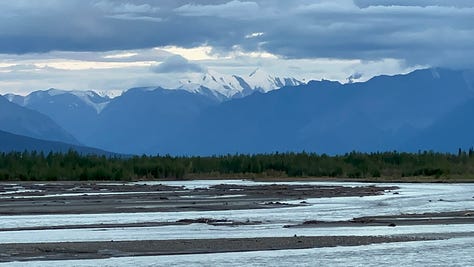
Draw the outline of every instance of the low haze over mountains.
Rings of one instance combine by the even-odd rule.
[[[444,69],[424,69],[404,75],[374,77],[367,82],[344,84],[328,81],[311,81],[306,84],[291,78],[274,78],[259,70],[247,77],[231,76],[209,72],[201,76],[199,80],[181,81],[181,86],[171,91],[160,87],[134,88],[115,98],[100,95],[94,92],[49,90],[35,92],[25,97],[6,95],[10,102],[0,97],[0,110],[1,130],[30,137],[87,145],[110,151],[131,154],[157,154],[202,155],[236,153],[260,153],[280,151],[306,151],[335,154],[354,150],[365,151],[400,150],[405,151],[434,150],[455,152],[459,147],[466,149],[474,145],[474,127],[469,123],[474,114],[474,74],[469,71],[456,71]]]

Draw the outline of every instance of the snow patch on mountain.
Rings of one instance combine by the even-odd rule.
[[[98,114],[107,106],[111,99],[111,97],[107,96],[103,96],[96,92],[91,90],[87,91],[75,90],[69,91],[65,90],[53,89],[49,89],[44,91],[37,91],[33,92],[26,96],[23,96],[11,94],[4,95],[11,102],[13,102],[22,106],[27,106],[33,101],[38,101],[38,99],[46,99],[49,103],[53,103],[55,101],[52,99],[48,99],[56,96],[68,94],[72,95],[76,97],[81,101],[87,105],[95,109]],[[70,107],[77,106],[77,103],[71,103]]]
[[[247,96],[255,92],[267,92],[278,89],[285,86],[296,86],[304,83],[294,78],[281,78],[270,75],[259,67],[249,74],[243,76],[224,74],[211,70],[204,73],[197,73],[189,74],[188,78],[175,81],[173,85],[165,86],[162,84],[150,87],[141,87],[142,90],[154,90],[158,88],[165,88],[171,90],[179,89],[198,94],[220,101]],[[94,108],[100,114],[113,98],[121,96],[124,91],[120,90],[106,90],[102,91],[90,90],[86,91],[78,90],[69,90],[49,89],[44,91],[35,91],[26,96],[22,96],[11,94],[4,95],[8,100],[26,107],[30,101],[40,99],[45,99],[50,102],[55,100],[48,98],[66,94],[71,94],[78,98],[84,103]],[[71,107],[77,106],[77,103],[70,103]]]
[[[188,79],[179,81],[180,85],[177,89],[181,89],[186,90],[190,92],[197,93],[202,93],[204,87],[205,88],[210,89],[215,96],[218,97],[222,96],[226,98],[230,98],[237,94],[242,92],[243,89],[238,80],[236,76],[223,74],[218,73],[214,71],[208,71],[208,72],[196,77],[191,77]]]
[[[260,89],[264,92],[268,92],[272,90],[278,89],[285,86],[296,86],[304,83],[294,78],[284,78],[274,77],[265,72],[259,68],[258,68],[247,76],[245,80],[254,90]]]
[[[112,99],[121,96],[124,91],[122,90],[110,90],[96,91],[94,90],[95,93],[102,97]]]
[[[50,89],[45,92],[49,95],[52,96],[67,94],[71,94],[77,97],[85,103],[95,109],[97,113],[100,113],[107,105],[110,101],[110,97],[106,96],[105,97],[100,95],[96,92],[91,90],[86,91],[74,90],[70,91],[54,89]],[[27,96],[27,98],[29,97],[31,96]]]
[[[196,93],[202,93],[204,87],[211,90],[213,95],[219,98],[230,98],[246,96],[256,91],[263,92],[267,92],[278,89],[285,86],[294,86],[302,84],[304,83],[294,78],[281,78],[272,76],[258,68],[247,76],[242,77],[235,75],[229,75],[210,70],[203,74],[197,75],[181,81],[179,87],[176,89],[181,89]]]

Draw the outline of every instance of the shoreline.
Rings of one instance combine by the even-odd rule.
[[[32,180],[6,180],[0,181],[0,184],[22,183],[26,184],[51,183],[123,183],[150,182],[180,182],[206,180],[212,181],[217,180],[246,180],[258,182],[341,182],[372,183],[382,184],[385,183],[444,183],[448,184],[469,183],[469,184],[474,183],[474,179],[470,178],[448,177],[419,176],[407,177],[382,177],[376,178],[372,177],[368,178],[331,177],[261,177],[250,175],[241,174],[229,176],[227,175],[213,176],[208,175],[198,176],[192,176],[176,179],[169,178],[155,179],[141,179],[119,180],[60,180],[54,181]]]

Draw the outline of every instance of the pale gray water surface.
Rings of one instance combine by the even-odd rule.
[[[203,224],[192,224],[181,226],[143,227],[119,228],[68,229],[54,230],[16,231],[12,231],[0,233],[0,243],[28,243],[61,242],[100,241],[164,240],[181,239],[197,239],[230,238],[271,237],[314,236],[358,236],[381,235],[415,234],[420,235],[436,233],[465,233],[468,235],[474,233],[474,225],[470,224],[440,225],[418,225],[390,227],[386,226],[356,227],[329,227],[307,228],[285,228],[280,224],[267,224],[251,226],[227,227],[229,226],[215,226]]]
[[[269,251],[226,253],[160,256],[134,257],[116,258],[93,260],[40,261],[30,262],[13,262],[0,264],[0,266],[31,266],[35,267],[50,266],[71,266],[78,267],[101,266],[111,267],[132,266],[142,266],[146,267],[159,266],[174,266],[178,267],[201,266],[233,266],[237,267],[246,266],[272,266],[277,267],[300,266],[402,266],[472,266],[474,258],[474,238],[468,237],[437,241],[425,241],[379,244],[351,247],[318,248],[312,249]]]
[[[361,197],[342,197],[305,199],[308,205],[299,207],[252,210],[173,212],[127,213],[64,215],[36,215],[14,216],[0,216],[0,228],[7,228],[41,226],[76,225],[80,224],[164,222],[172,222],[183,219],[209,218],[226,219],[237,221],[261,221],[266,223],[287,224],[301,223],[306,220],[348,220],[356,217],[382,215],[396,215],[406,213],[415,213],[438,212],[461,210],[474,210],[474,184],[382,184],[390,186],[399,186],[398,194],[388,193],[384,195]],[[213,184],[219,184],[219,181],[186,181],[181,183],[185,185],[204,187]],[[358,183],[340,183],[312,182],[309,184],[351,186],[359,186],[364,184]],[[254,182],[246,181],[242,181],[238,183],[250,185]],[[289,203],[299,203],[300,201],[289,201]],[[174,185],[178,182],[167,182]]]
[[[121,258],[117,259],[45,262],[9,263],[0,266],[152,266],[314,266],[377,266],[381,265],[400,266],[471,266],[474,261],[474,224],[381,227],[281,228],[286,224],[296,224],[308,220],[346,220],[362,216],[385,215],[466,210],[474,210],[474,184],[382,184],[398,186],[397,194],[390,192],[380,196],[324,198],[306,199],[308,205],[300,207],[254,210],[181,212],[168,212],[108,214],[10,216],[0,216],[0,228],[111,223],[166,222],[172,222],[182,219],[194,219],[202,217],[240,221],[262,221],[261,225],[249,225],[230,227],[201,224],[155,227],[109,228],[27,231],[12,231],[0,232],[0,243],[75,241],[172,239],[236,237],[261,237],[265,236],[320,235],[326,236],[341,235],[377,235],[447,233],[465,233],[466,237],[447,240],[384,244],[376,244],[367,246],[255,252],[170,256]],[[249,181],[233,181],[224,181],[156,182],[169,185],[182,185],[189,188],[206,187],[216,184],[227,183],[248,185],[257,184]],[[297,182],[297,184],[308,184],[342,186],[359,186],[368,184],[354,183]],[[290,202],[298,203],[302,200]]]

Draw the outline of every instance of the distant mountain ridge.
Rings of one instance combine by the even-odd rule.
[[[294,78],[281,78],[272,76],[258,68],[247,76],[243,77],[235,75],[222,74],[211,70],[185,80],[180,80],[178,86],[169,88],[161,85],[145,87],[140,87],[141,90],[146,90],[151,91],[156,89],[183,90],[193,93],[205,96],[214,100],[223,101],[247,96],[255,92],[267,92],[287,86],[297,86],[304,83]],[[25,96],[10,94],[3,95],[10,101],[19,105],[37,110],[52,116],[52,112],[47,110],[46,106],[63,105],[62,109],[66,108],[73,109],[85,105],[94,109],[97,113],[101,113],[104,108],[109,104],[112,99],[118,97],[128,90],[125,90],[120,93],[116,90],[110,91],[102,91],[88,90],[84,91],[78,90],[64,90],[49,88],[51,89],[35,91]],[[132,87],[130,90],[137,89]]]
[[[229,75],[222,74],[214,71],[209,71],[192,79],[184,80],[180,81],[180,85],[176,89],[182,89],[194,93],[202,94],[208,96],[212,96],[219,100],[223,100],[248,96],[249,95],[255,92],[267,92],[287,86],[297,86],[304,83],[294,78],[281,78],[272,76],[258,68],[247,76]]]
[[[29,109],[35,110],[48,116],[58,124],[62,126],[67,132],[73,133],[80,143],[84,143],[83,132],[89,132],[88,128],[94,128],[97,122],[98,115],[110,102],[111,98],[107,96],[101,96],[97,93],[93,91],[68,91],[53,89],[42,91],[35,91],[26,96],[19,96],[10,94],[5,96],[12,102]]]
[[[98,149],[59,142],[50,141],[38,139],[20,135],[10,133],[0,130],[0,151],[5,153],[14,152],[33,151],[46,153],[53,152],[59,152],[64,153],[73,150],[81,154],[108,155],[115,155],[115,154]]]
[[[121,152],[128,151],[124,154],[141,154],[153,151],[153,155],[162,151],[173,151],[184,132],[193,131],[192,125],[201,112],[207,108],[219,104],[220,102],[199,94],[192,93],[182,90],[170,90],[159,88],[136,88],[128,90],[120,97],[114,98],[98,117],[96,127],[85,128],[92,130],[84,135],[85,143],[95,147],[106,148],[108,150]]]
[[[436,143],[420,143],[415,147],[406,144],[439,120],[474,97],[472,82],[465,72],[440,69],[428,69],[415,71],[406,75],[378,76],[366,82],[347,84],[328,81],[312,81],[305,85],[284,88],[264,94],[255,94],[245,98],[227,102],[202,112],[196,124],[195,135],[200,142],[190,142],[183,145],[190,154],[258,153],[280,151],[309,151],[333,154],[345,153],[354,150],[367,152],[392,150],[415,151],[421,149],[446,151]],[[462,144],[455,139],[447,139],[452,148]],[[474,131],[469,141],[474,144]],[[469,121],[469,117],[462,116],[462,120]]]
[[[73,93],[42,93],[43,97],[31,98],[23,103],[26,107],[37,110],[51,117],[66,130],[74,134],[82,143],[105,150],[128,154],[144,154],[205,155],[235,153],[262,153],[280,151],[303,151],[334,154],[344,153],[354,150],[366,152],[394,150],[408,151],[429,150],[454,152],[459,147],[474,146],[474,129],[469,123],[474,114],[472,106],[474,102],[474,72],[434,68],[420,70],[401,75],[375,77],[367,81],[343,84],[337,82],[324,80],[298,84],[290,79],[280,90],[271,89],[273,84],[282,85],[281,79],[255,79],[267,83],[267,87],[240,81],[237,76],[220,77],[209,73],[199,78],[209,83],[193,85],[192,81],[182,85],[181,89],[171,90],[160,87],[133,88],[114,98],[94,97],[92,105]],[[205,86],[218,82],[222,88],[212,90]],[[104,104],[100,111],[93,106]],[[257,72],[252,75],[266,76]],[[457,129],[455,133],[451,132],[453,127]]]
[[[190,96],[202,102],[213,103],[225,101],[250,95],[256,92],[266,92],[278,89],[283,86],[295,86],[303,83],[293,78],[275,78],[259,68],[244,78],[234,75],[226,75],[212,71],[208,71],[191,79],[179,82],[179,86],[174,89],[164,88],[160,86],[133,88],[126,90],[119,95],[115,90],[112,95],[105,92],[95,91],[66,90],[52,89],[35,91],[25,96],[6,94],[5,97],[13,103],[42,113],[50,117],[68,132],[72,133],[82,143],[93,145],[100,145],[102,140],[106,143],[121,139],[113,135],[105,136],[99,131],[117,131],[117,135],[122,135],[118,126],[113,127],[109,124],[117,125],[114,121],[120,121],[122,115],[109,115],[111,110],[118,110],[114,106],[128,96],[136,95],[139,91],[148,96],[161,95],[165,98],[169,97],[173,98],[169,103],[178,103],[173,106],[180,106],[181,99],[173,99],[174,95],[183,95],[182,91],[186,91],[195,96]],[[151,110],[157,111],[147,99],[141,99],[134,103],[128,103],[129,107],[123,107],[123,112],[132,112],[136,110],[140,110],[143,105],[142,100],[149,104]],[[166,118],[166,114],[156,118],[160,121],[176,121],[176,124],[182,124],[183,117],[175,118]],[[134,119],[130,125],[140,121],[140,119]],[[131,150],[141,154],[141,150]],[[171,93],[163,95],[164,90]],[[149,114],[141,114],[148,118]],[[123,142],[120,146],[128,146]],[[111,146],[112,150],[118,146]],[[104,119],[106,116],[110,122]],[[128,136],[123,140],[129,140]],[[203,97],[208,99],[204,101]],[[113,106],[108,108],[109,104]]]
[[[91,90],[85,91],[73,90],[69,91],[65,90],[52,89],[45,90],[35,91],[26,96],[15,95],[13,94],[7,94],[3,96],[8,99],[8,100],[21,106],[28,106],[35,105],[39,103],[44,102],[46,98],[49,104],[54,103],[55,99],[53,98],[71,97],[71,96],[75,97],[77,102],[73,102],[69,103],[69,108],[73,108],[78,105],[85,104],[95,109],[97,113],[101,112],[109,102],[111,98],[107,96],[101,96],[96,92]]]
[[[37,111],[23,107],[9,101],[1,95],[0,97],[0,130],[20,135],[52,141],[56,141],[74,144],[79,144],[76,138],[66,131],[49,117]]]

